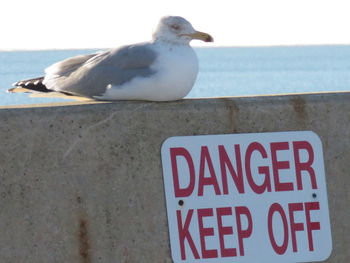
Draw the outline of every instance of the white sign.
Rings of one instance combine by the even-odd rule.
[[[293,132],[260,133],[173,137],[169,138],[163,143],[161,151],[172,257],[175,263],[190,262],[270,263],[323,261],[328,258],[332,249],[332,244],[321,139],[314,133],[309,131]]]

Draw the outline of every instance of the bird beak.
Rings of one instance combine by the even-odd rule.
[[[206,33],[198,31],[195,31],[195,33],[189,34],[184,34],[187,36],[191,37],[192,39],[196,39],[201,40],[205,42],[213,42],[214,40],[212,36]]]

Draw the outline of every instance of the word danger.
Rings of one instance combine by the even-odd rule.
[[[189,151],[182,147],[171,148],[170,150],[172,173],[175,197],[187,197],[194,193],[199,196],[203,196],[205,187],[212,187],[217,195],[229,195],[228,180],[229,177],[233,182],[235,187],[240,194],[244,194],[247,187],[257,194],[274,191],[293,191],[296,189],[303,190],[302,175],[302,171],[306,171],[313,189],[317,189],[317,185],[315,176],[315,172],[312,166],[314,159],[314,153],[311,144],[306,141],[295,141],[290,144],[287,142],[275,142],[270,144],[268,149],[258,142],[251,142],[243,154],[239,144],[235,144],[233,148],[235,155],[235,168],[233,163],[230,159],[224,145],[218,145],[215,153],[219,158],[219,164],[220,168],[217,172],[214,168],[211,154],[207,146],[201,146],[199,168],[196,172],[193,159]],[[187,164],[188,170],[189,184],[185,187],[180,187],[178,166],[177,160],[183,157]],[[256,166],[259,175],[264,177],[262,184],[256,184],[252,168],[257,159],[266,159],[271,158],[271,167],[267,166]],[[280,177],[280,171],[283,169],[289,169],[291,161],[294,164],[295,172],[290,182],[281,182]],[[279,160],[277,154],[282,151],[291,151],[292,160]],[[302,150],[306,151],[308,155],[308,159],[302,162],[300,156]],[[207,175],[205,167],[209,167]],[[251,159],[254,153],[255,160]],[[245,173],[243,173],[243,165],[245,168]],[[221,181],[222,188],[218,182]]]
[[[283,132],[277,133],[243,134],[173,137],[164,142],[162,148],[162,161],[170,238],[173,262],[202,262],[203,258],[211,262],[225,263],[234,261],[240,263],[263,261],[268,262],[306,262],[324,260],[329,256],[331,249],[331,239],[327,195],[323,163],[322,144],[317,135],[312,132]]]

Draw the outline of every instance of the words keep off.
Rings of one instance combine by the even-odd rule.
[[[330,237],[327,201],[324,178],[322,148],[316,150],[313,142],[306,139],[300,134],[292,137],[293,133],[278,133],[283,135],[278,137],[275,133],[259,134],[256,139],[251,133],[230,139],[228,135],[181,137],[173,137],[163,145],[162,155],[169,225],[173,258],[175,262],[184,262],[188,260],[219,259],[246,258],[252,259],[252,254],[257,252],[253,245],[254,239],[266,240],[264,252],[270,257],[276,256],[305,254],[309,255],[321,248],[316,247],[315,241],[324,229]],[[322,170],[318,171],[321,163]],[[325,218],[319,216],[323,213]],[[264,255],[258,255],[260,259]]]

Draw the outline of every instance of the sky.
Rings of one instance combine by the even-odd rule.
[[[159,18],[165,15],[177,15],[182,16],[191,22],[195,29],[209,33],[214,37],[215,42],[211,44],[193,41],[193,46],[259,46],[282,45],[333,44],[350,44],[350,2],[341,0],[189,0],[122,0],[8,0],[3,0],[0,4],[0,50],[37,49],[94,48],[109,48],[117,46],[150,40]]]

